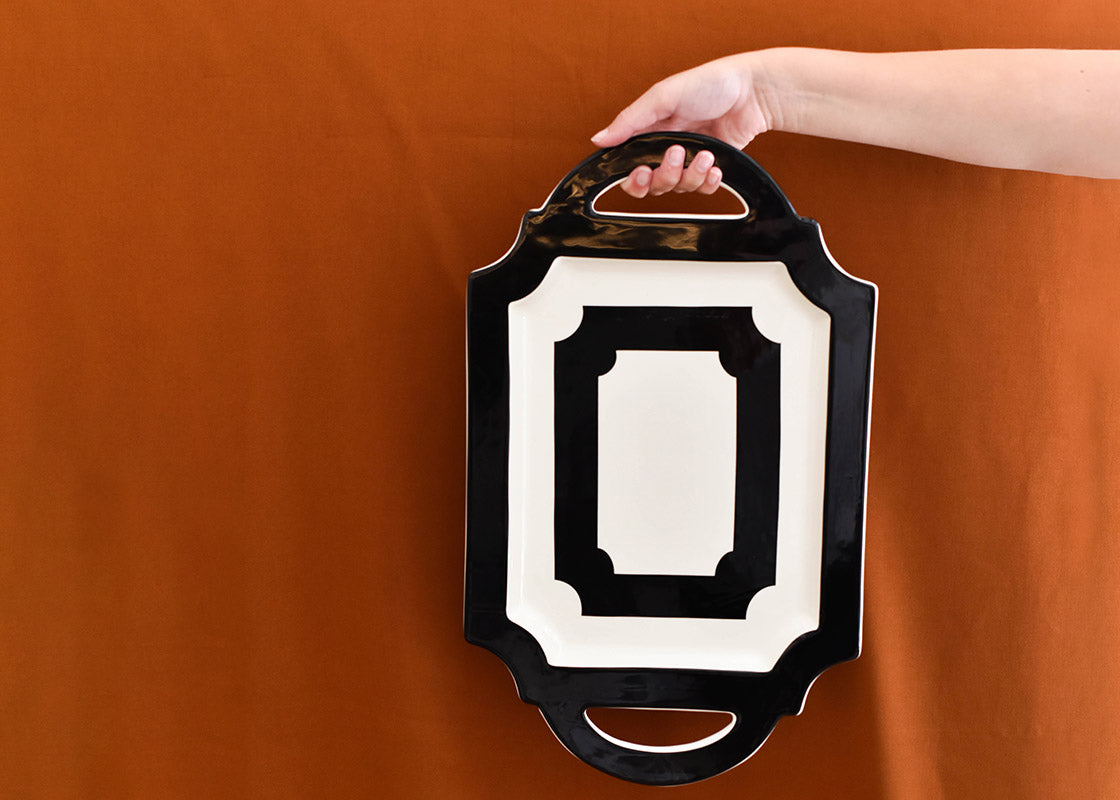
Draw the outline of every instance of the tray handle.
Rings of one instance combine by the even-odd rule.
[[[776,721],[763,712],[769,724],[758,725],[745,718],[744,709],[716,708],[702,710],[725,711],[735,718],[726,729],[690,745],[680,745],[681,749],[630,745],[614,738],[606,738],[585,714],[590,704],[565,701],[540,704],[541,712],[555,735],[568,750],[585,762],[611,775],[642,784],[668,786],[689,783],[708,778],[730,769],[745,760],[759,748],[768,736]],[[658,704],[647,704],[640,707],[657,708]]]
[[[796,216],[791,204],[769,175],[752,159],[741,151],[720,140],[700,134],[681,132],[656,132],[637,136],[616,147],[599,150],[573,169],[554,191],[547,204],[572,215],[589,220],[609,220],[648,225],[652,215],[628,215],[616,212],[606,214],[595,211],[593,204],[597,197],[640,165],[658,166],[669,145],[680,144],[686,149],[686,164],[701,150],[711,150],[723,173],[722,184],[738,193],[748,207],[747,220],[758,221],[788,219]],[[702,223],[705,215],[681,214],[682,218]],[[672,218],[673,214],[659,213],[655,217],[662,219]]]

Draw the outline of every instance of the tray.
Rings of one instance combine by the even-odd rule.
[[[501,261],[472,274],[468,287],[468,489],[465,629],[468,640],[493,651],[510,667],[523,700],[537,705],[559,740],[578,757],[611,775],[646,784],[671,785],[704,779],[736,765],[758,749],[781,715],[800,713],[809,685],[826,667],[858,656],[861,636],[863,525],[876,288],[845,273],[829,256],[815,221],[798,217],[775,183],[753,160],[719,141],[692,134],[645,135],[586,159],[561,182],[544,206],[526,215],[517,242]],[[744,215],[688,218],[600,213],[594,200],[641,163],[653,164],[672,143],[715,152],[727,185],[744,200]],[[729,711],[733,721],[710,738],[674,747],[649,747],[618,740],[593,725],[585,711],[596,706]]]

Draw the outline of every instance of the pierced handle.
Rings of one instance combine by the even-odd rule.
[[[630,745],[613,738],[607,738],[586,716],[587,704],[565,701],[541,704],[541,712],[554,733],[569,751],[587,763],[607,773],[626,780],[651,785],[679,785],[709,778],[732,768],[750,756],[766,739],[776,720],[776,715],[767,719],[768,724],[758,725],[757,720],[746,719],[742,709],[704,709],[722,711],[733,714],[734,722],[725,730],[678,750]]]
[[[618,146],[598,151],[575,168],[559,185],[550,198],[546,207],[553,206],[577,217],[594,220],[609,219],[636,224],[648,223],[648,217],[612,213],[607,215],[595,211],[592,204],[601,193],[642,164],[657,167],[669,145],[679,144],[685,147],[689,161],[701,150],[711,150],[723,173],[722,184],[736,191],[748,205],[748,220],[757,221],[786,219],[797,216],[790,203],[772,179],[753,159],[722,141],[698,134],[679,132],[659,132],[637,136]],[[703,215],[690,220],[703,224]]]

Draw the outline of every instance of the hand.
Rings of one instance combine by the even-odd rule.
[[[657,83],[623,111],[603,130],[591,137],[594,144],[603,147],[614,146],[639,133],[669,130],[691,131],[713,136],[741,148],[759,134],[772,128],[762,93],[756,90],[750,53],[717,60],[669,77]],[[623,190],[635,197],[663,194],[670,191],[712,193],[718,188],[721,175],[710,152],[702,151],[686,169],[683,148],[674,145],[668,149],[661,164],[655,169],[645,166],[636,168],[622,184]]]

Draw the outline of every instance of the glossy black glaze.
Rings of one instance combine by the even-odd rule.
[[[585,307],[582,324],[571,336],[555,345],[555,544],[556,578],[570,584],[580,596],[583,615],[744,619],[749,602],[760,589],[774,584],[777,544],[778,490],[780,439],[780,345],[766,339],[755,327],[750,308]],[[598,377],[611,370],[618,350],[701,350],[718,352],[724,369],[736,380],[737,439],[733,549],[719,560],[714,576],[646,575],[616,574],[609,554],[597,547],[598,453]]]
[[[559,739],[578,757],[609,774],[645,784],[674,785],[709,778],[743,761],[765,740],[780,716],[799,712],[810,684],[826,667],[857,657],[860,645],[864,495],[875,289],[838,271],[825,253],[816,222],[797,216],[777,186],[751,158],[716,140],[692,134],[666,133],[645,135],[590,157],[562,180],[544,207],[526,215],[515,247],[499,263],[471,275],[468,286],[468,488],[465,629],[467,639],[496,653],[510,667],[523,700],[538,705]],[[698,670],[557,668],[548,664],[536,639],[506,617],[507,517],[509,425],[508,304],[533,292],[558,255],[625,258],[784,262],[800,292],[831,315],[827,437],[820,626],[792,643],[769,673]],[[745,219],[683,220],[606,217],[595,212],[590,204],[604,188],[639,164],[656,164],[669,144],[682,143],[692,156],[701,149],[711,149],[723,171],[725,183],[740,192],[751,210]],[[733,730],[715,743],[683,753],[655,754],[621,747],[598,736],[583,713],[592,706],[679,708],[728,711],[737,716]]]

